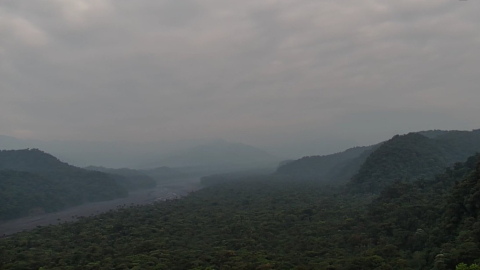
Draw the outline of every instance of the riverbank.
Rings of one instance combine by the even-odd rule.
[[[0,224],[0,238],[20,232],[30,230],[40,226],[54,225],[65,222],[75,222],[78,218],[95,215],[114,210],[121,206],[134,204],[135,205],[143,205],[150,204],[156,201],[160,201],[178,198],[188,195],[190,192],[201,189],[200,182],[198,178],[177,180],[174,182],[159,184],[156,188],[131,192],[128,197],[108,201],[89,203],[63,210],[58,212],[26,217],[8,221]]]

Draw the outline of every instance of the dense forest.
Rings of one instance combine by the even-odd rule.
[[[156,183],[149,183],[137,182],[119,175],[113,175],[97,171],[91,171],[78,168],[62,162],[53,156],[36,149],[29,150],[18,150],[0,151],[0,221],[30,215],[56,211],[88,202],[104,201],[127,196],[130,189],[136,189],[142,187],[152,187]]]

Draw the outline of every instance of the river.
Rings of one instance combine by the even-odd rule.
[[[89,203],[67,209],[57,212],[32,216],[11,220],[6,222],[0,223],[0,238],[6,236],[19,232],[33,229],[39,226],[55,225],[66,221],[71,222],[75,221],[82,216],[84,217],[99,214],[117,208],[118,206],[134,204],[139,205],[151,204],[155,201],[171,199],[182,197],[193,191],[200,189],[201,187],[198,177],[187,179],[177,180],[174,182],[159,184],[156,188],[131,192],[128,197],[108,201]]]

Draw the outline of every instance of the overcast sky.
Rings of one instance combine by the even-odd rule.
[[[429,129],[480,129],[480,1],[436,0],[325,0],[199,0],[0,0],[0,134],[24,138],[49,140],[132,141],[158,141],[218,138],[250,144],[283,153],[310,154],[339,150],[343,147],[374,143],[399,133]]]

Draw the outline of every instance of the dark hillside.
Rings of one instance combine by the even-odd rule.
[[[465,160],[469,156],[476,152],[480,152],[480,130],[475,130],[471,131],[450,131],[436,138],[437,141],[447,146],[450,151],[449,162],[457,162]]]
[[[435,141],[417,133],[410,133],[406,135],[396,136],[382,145],[368,157],[358,172],[353,178],[351,184],[362,191],[369,192],[378,192],[384,187],[390,184],[396,180],[412,180],[412,178],[425,177],[432,176],[440,172],[447,166],[448,162],[445,157],[449,155],[444,147],[440,147]]]
[[[46,172],[69,171],[73,170],[78,168],[72,166],[66,163],[62,162],[55,157],[49,154],[44,152],[37,149],[27,149],[25,150],[0,150],[0,170],[14,170],[18,171],[39,172]]]
[[[479,212],[477,194],[480,189],[480,154],[469,158],[466,163],[457,163],[442,174],[437,175],[434,179],[405,182],[398,181],[386,187],[369,207],[367,218],[373,221],[368,231],[369,236],[377,241],[382,241],[385,245],[407,254],[411,254],[411,260],[418,269],[430,269],[434,266],[438,269],[455,269],[455,265],[462,263],[472,263],[480,259],[480,221],[477,220]]]
[[[331,184],[343,184],[352,180],[357,191],[377,192],[395,180],[408,179],[412,180],[424,177],[432,177],[437,173],[441,173],[444,168],[465,159],[480,150],[480,130],[466,131],[455,131],[432,130],[412,133],[400,136],[396,136],[386,142],[366,147],[355,147],[339,153],[322,156],[311,156],[283,163],[278,167],[276,174],[281,175],[292,176],[298,179],[312,179]]]
[[[459,233],[468,230],[472,231],[469,236],[471,240],[474,240],[480,243],[480,220],[477,219],[480,218],[480,163],[478,162],[480,159],[480,153],[475,158],[471,158],[464,164],[456,164],[456,170],[462,170],[467,176],[465,180],[457,183],[448,199],[448,205],[444,216],[444,220],[447,230]],[[471,174],[467,172],[472,171]]]
[[[118,183],[115,178],[110,175],[100,172],[84,170],[67,164],[50,155],[39,150],[22,150],[0,151],[0,185],[1,189],[0,220],[10,219],[27,215],[55,211],[88,202],[101,201],[127,196],[127,190]]]
[[[41,213],[45,212],[44,208],[53,211],[58,210],[62,208],[62,202],[64,198],[58,195],[66,194],[66,190],[58,185],[55,181],[32,173],[15,171],[8,171],[4,170],[0,172],[0,220],[5,219],[10,219],[37,213]]]
[[[349,187],[356,191],[377,193],[383,188],[397,180],[404,180],[411,181],[422,178],[430,178],[442,172],[444,168],[466,159],[480,150],[480,132],[476,131],[448,131],[448,132],[436,134],[435,138],[429,138],[418,133],[411,133],[404,135],[396,136],[384,143],[368,157],[357,173],[349,184]]]

